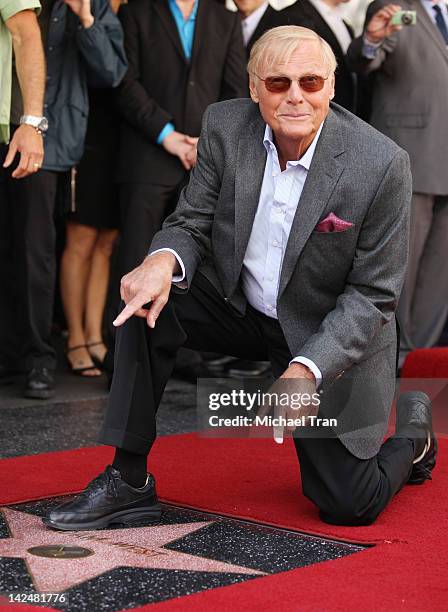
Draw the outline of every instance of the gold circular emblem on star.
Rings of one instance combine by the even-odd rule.
[[[43,545],[41,546],[36,546],[28,549],[28,552],[33,555],[47,558],[72,559],[87,557],[92,555],[95,553],[91,549],[75,546],[53,545]]]

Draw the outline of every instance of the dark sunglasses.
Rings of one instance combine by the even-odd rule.
[[[264,79],[256,75],[259,79],[263,81],[267,90],[272,93],[283,93],[289,90],[289,89],[293,80],[285,76],[271,76]],[[305,92],[310,93],[317,92],[323,89],[325,81],[329,78],[316,75],[306,75],[298,79],[299,86]]]

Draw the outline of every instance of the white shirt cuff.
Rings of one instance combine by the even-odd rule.
[[[173,250],[169,248],[162,248],[148,253],[148,256],[151,256],[157,253],[162,252],[169,252],[174,255],[181,269],[181,274],[173,275],[172,283],[177,285],[181,288],[186,288],[186,284],[185,279],[186,274],[185,273],[185,268],[183,263],[181,259],[177,253]]]
[[[322,374],[320,370],[314,362],[306,357],[299,356],[293,359],[292,359],[289,365],[293,363],[300,363],[308,367],[315,377],[316,381],[316,388],[318,388],[322,381]]]

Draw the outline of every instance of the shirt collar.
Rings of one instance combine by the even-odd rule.
[[[422,4],[431,8],[432,8],[437,5],[441,8],[442,12],[445,8],[446,11],[446,5],[444,1],[442,0],[434,0],[436,1],[430,0],[421,0]]]
[[[311,3],[321,15],[324,15],[328,17],[333,17],[337,16],[342,19],[345,13],[342,5],[332,7],[327,4],[322,0],[310,0]]]
[[[324,122],[322,122],[315,136],[307,150],[301,158],[297,160],[289,160],[288,164],[293,166],[300,165],[308,171],[311,165],[317,143],[319,139],[323,126]],[[268,153],[271,151],[276,149],[273,139],[272,129],[267,123],[264,134],[263,143]]]
[[[189,17],[186,21],[186,22],[193,21],[197,18],[196,17],[198,9],[198,4],[199,0],[195,0],[195,2],[192,10]],[[175,0],[168,0],[169,6],[176,9],[182,17],[183,18],[182,12],[181,11]]]
[[[249,27],[255,22],[258,26],[258,23],[266,10],[268,6],[268,0],[266,0],[264,3],[249,15],[241,20],[243,27]]]

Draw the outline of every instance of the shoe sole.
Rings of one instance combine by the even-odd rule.
[[[68,524],[52,521],[46,517],[42,519],[44,524],[49,527],[57,530],[66,531],[77,531],[101,529],[105,528],[113,524],[120,524],[126,527],[135,527],[157,522],[161,519],[161,508],[159,504],[154,504],[153,506],[145,508],[140,508],[132,510],[124,510],[95,520],[88,523],[74,523]]]
[[[432,477],[421,477],[413,478],[412,475],[411,476],[407,482],[408,486],[409,485],[415,486],[422,485],[429,480],[432,480]],[[431,471],[434,467],[430,467]]]
[[[54,397],[56,391],[52,390],[48,390],[46,391],[25,391],[23,395],[24,395],[25,398],[36,399],[48,399]]]
[[[412,473],[411,471],[411,475],[407,483],[407,484],[412,485],[420,485],[424,484],[428,480],[432,480],[432,475],[428,476],[421,476],[413,477]],[[437,453],[438,449],[437,440],[435,444],[435,449],[433,452],[432,456],[427,459],[426,466],[432,472],[436,465]]]

